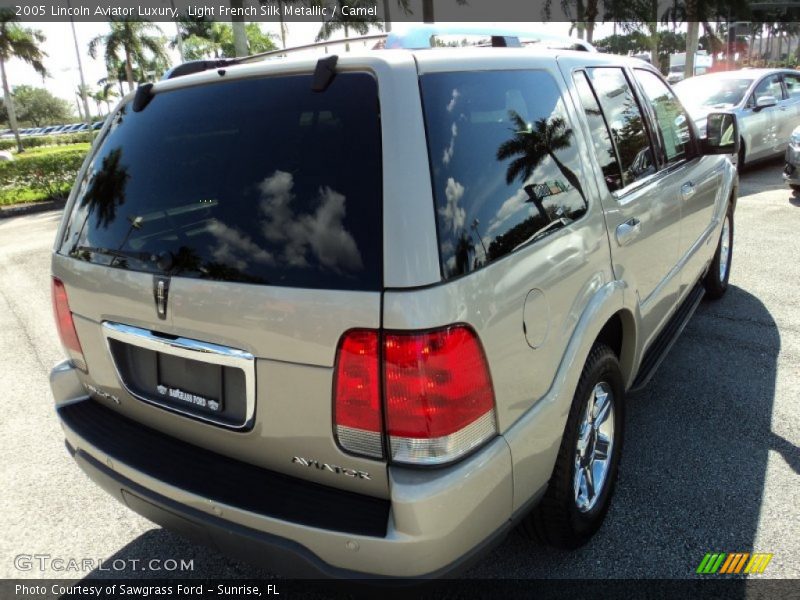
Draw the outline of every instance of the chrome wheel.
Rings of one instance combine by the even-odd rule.
[[[593,388],[580,424],[574,462],[574,497],[577,508],[582,512],[588,512],[594,507],[606,484],[610,467],[614,443],[614,398],[611,386],[607,383],[601,381]]]
[[[724,283],[727,273],[730,260],[730,228],[729,217],[727,214],[723,223],[720,245],[719,268],[719,280]]]

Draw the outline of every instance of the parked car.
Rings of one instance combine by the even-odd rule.
[[[598,531],[611,502],[624,438],[626,393],[645,385],[700,301],[724,295],[730,273],[738,177],[730,158],[740,140],[733,114],[709,113],[707,137],[701,140],[683,107],[657,70],[639,60],[590,52],[485,47],[385,51],[243,64],[211,61],[181,70],[209,70],[144,87],[122,100],[77,177],[52,254],[54,309],[67,360],[52,371],[51,385],[69,451],[86,474],[128,507],[153,520],[288,575],[308,570],[339,577],[357,574],[415,577],[451,574],[473,561],[516,525],[554,546],[576,548]]]
[[[800,124],[792,132],[785,154],[785,167],[783,173],[784,180],[788,183],[793,190],[800,191]]]
[[[706,115],[711,111],[724,110],[732,111],[737,115],[741,137],[739,149],[738,164],[740,168],[751,162],[774,157],[782,154],[791,132],[800,122],[800,71],[781,69],[743,69],[734,71],[718,72],[686,79],[675,84],[675,91],[702,132],[705,126]]]

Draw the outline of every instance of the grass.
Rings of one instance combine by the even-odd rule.
[[[25,185],[3,185],[7,182],[0,181],[0,206],[8,206],[18,204],[41,201],[66,197],[71,189],[74,177],[71,173],[68,178],[65,170],[62,178],[69,180],[67,181],[53,184],[49,191],[36,187]],[[15,162],[22,163],[42,157],[47,156],[57,157],[58,154],[68,153],[74,156],[76,151],[85,153],[89,151],[91,145],[87,142],[57,146],[49,146],[27,149],[24,153],[14,156]]]
[[[77,143],[75,144],[57,146],[44,146],[27,149],[21,154],[14,153],[15,160],[24,160],[26,157],[39,156],[62,153],[66,151],[79,150],[89,151],[91,144],[89,143]]]

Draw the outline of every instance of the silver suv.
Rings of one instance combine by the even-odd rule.
[[[54,310],[68,360],[52,370],[52,387],[69,452],[92,479],[136,512],[236,556],[259,561],[279,573],[421,577],[449,574],[466,566],[516,525],[550,544],[574,549],[599,528],[610,504],[623,445],[625,394],[646,383],[703,296],[724,294],[730,272],[737,176],[731,161],[739,139],[735,117],[712,113],[703,140],[668,85],[651,66],[633,59],[567,50],[485,47],[414,50],[387,49],[347,55],[193,65],[124,99],[106,123],[71,193],[52,259]]]

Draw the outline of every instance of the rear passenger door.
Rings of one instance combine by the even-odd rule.
[[[616,277],[626,280],[637,297],[643,321],[645,338],[650,338],[669,315],[676,299],[677,283],[671,276],[678,261],[681,209],[678,193],[678,180],[659,170],[648,118],[638,101],[628,76],[622,67],[591,67],[572,72],[572,77],[595,150],[593,154],[605,182],[606,194],[603,201],[610,236],[612,260]]]

